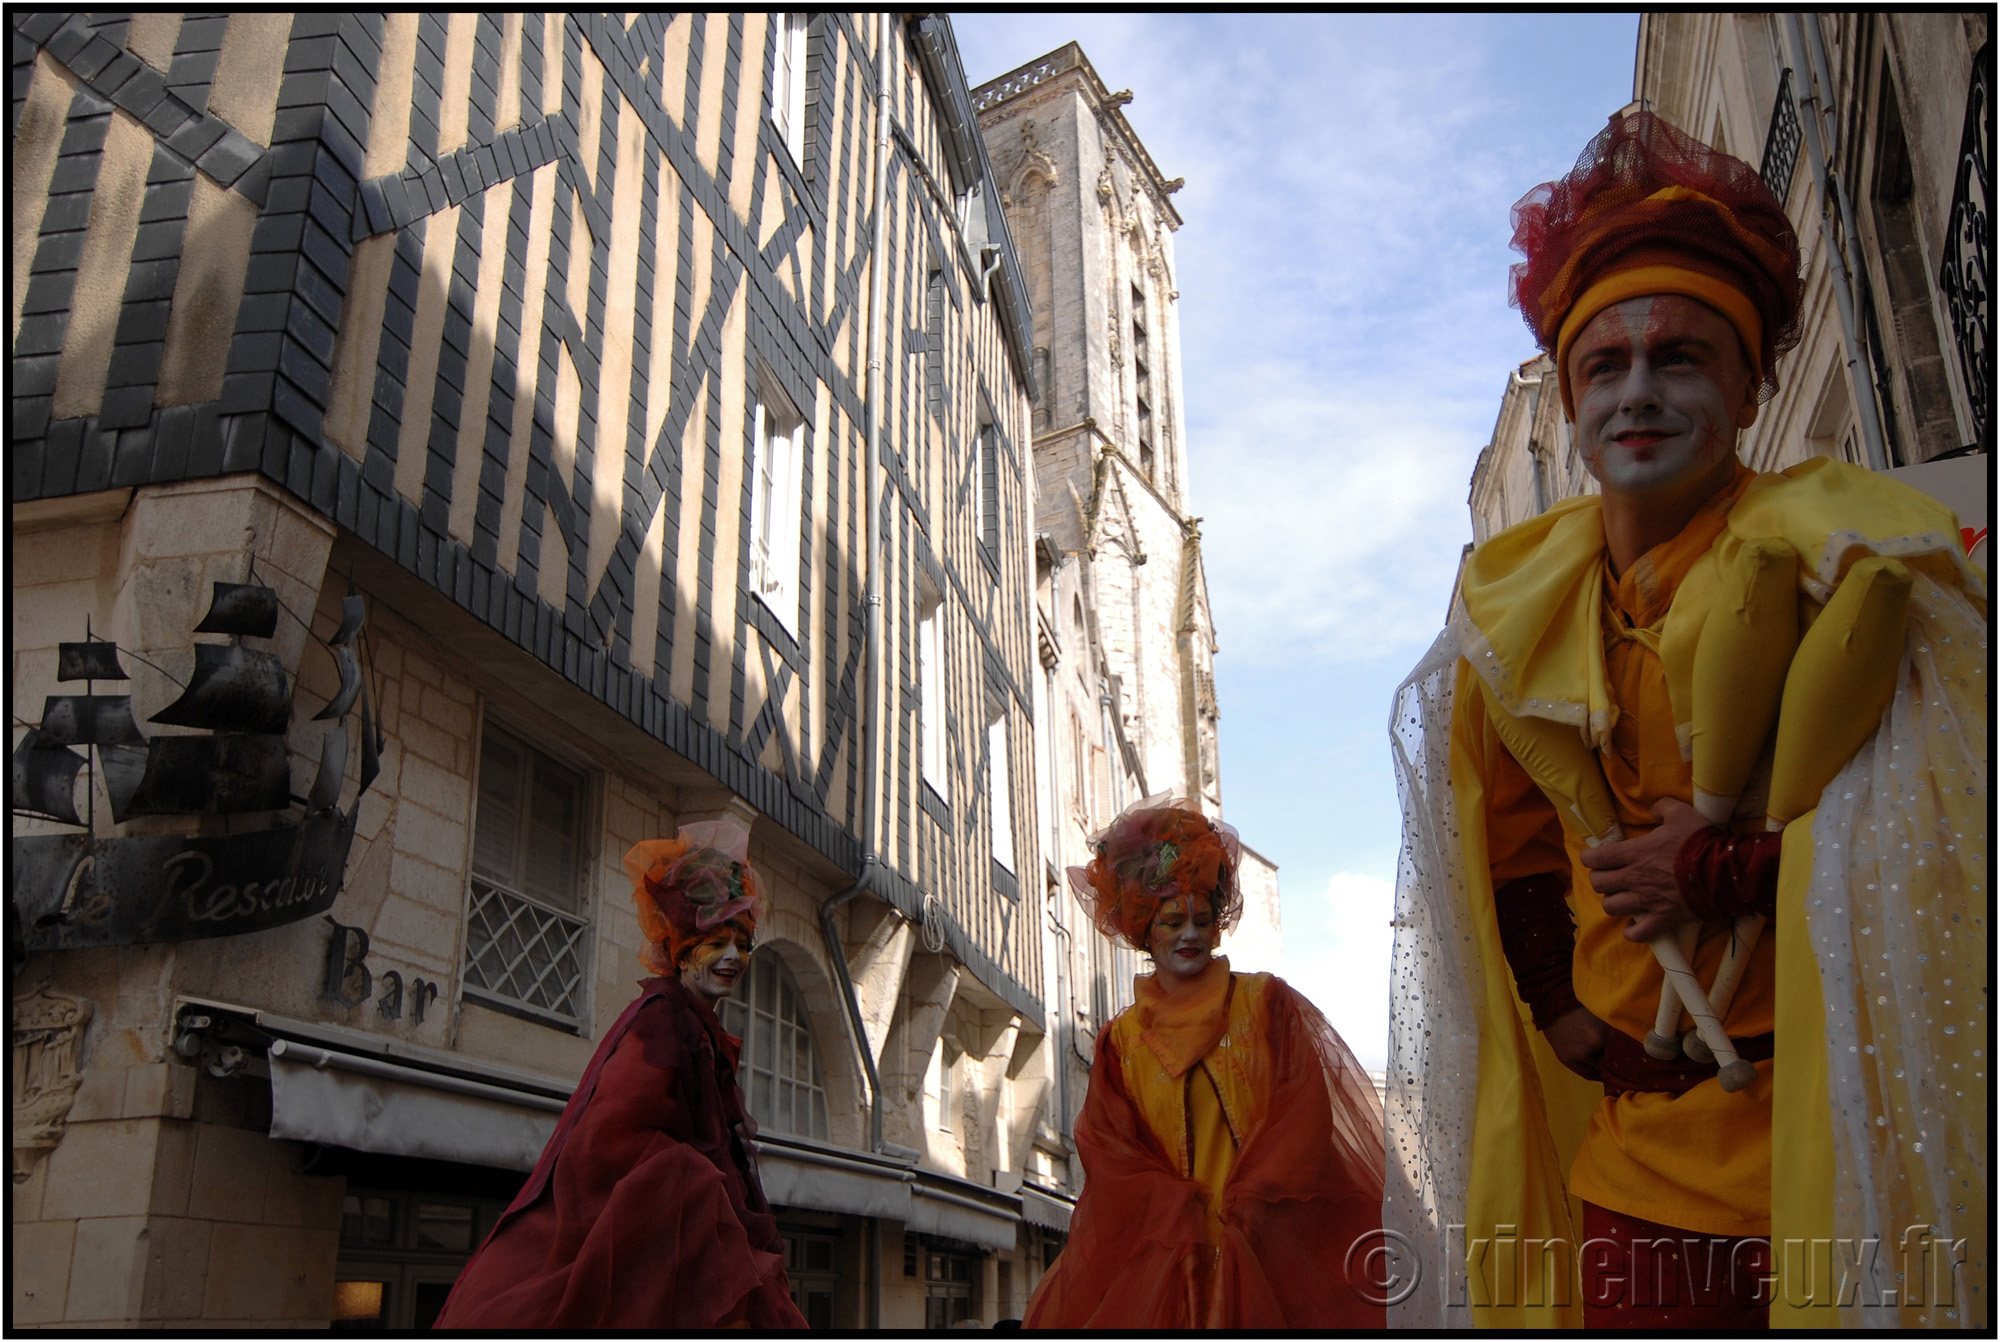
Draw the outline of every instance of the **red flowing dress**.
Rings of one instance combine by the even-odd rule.
[[[748,1143],[756,1128],[742,1106],[735,1079],[740,1042],[723,1031],[711,1008],[675,979],[653,978],[607,1033],[566,1107],[531,1177],[462,1272],[435,1326],[475,1330],[562,1329],[706,1330],[734,1326],[761,1330],[806,1327],[789,1294],[781,1238],[761,1189]]]

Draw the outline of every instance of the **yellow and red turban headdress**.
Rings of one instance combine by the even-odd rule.
[[[1513,206],[1513,246],[1527,258],[1510,269],[1510,295],[1542,348],[1555,360],[1565,412],[1573,421],[1575,413],[1566,360],[1570,342],[1597,313],[1624,299],[1660,293],[1682,294],[1714,308],[1736,328],[1764,400],[1777,390],[1776,360],[1799,342],[1802,287],[1798,241],[1783,206],[1750,165],[1687,136],[1649,111],[1614,116],[1586,148],[1570,174],[1531,191]]]
[[[1144,951],[1151,925],[1165,900],[1184,897],[1192,909],[1198,900],[1211,900],[1219,931],[1234,925],[1242,912],[1242,898],[1236,877],[1241,845],[1233,828],[1203,815],[1195,802],[1161,793],[1133,804],[1089,841],[1096,855],[1087,866],[1068,868],[1069,881],[1102,932]]]
[[[624,869],[633,883],[633,900],[648,947],[640,961],[652,973],[670,976],[678,972],[681,959],[690,948],[725,925],[733,924],[753,939],[763,900],[759,883],[747,860],[748,830],[734,821],[722,820],[681,825],[676,838],[641,841],[625,854]]]

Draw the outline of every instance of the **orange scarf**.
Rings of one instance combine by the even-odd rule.
[[[1141,1036],[1172,1078],[1181,1076],[1205,1056],[1226,1032],[1228,1020],[1227,1007],[1231,976],[1227,956],[1216,955],[1196,978],[1171,995],[1160,985],[1157,974],[1134,978],[1136,1004],[1142,1025]]]

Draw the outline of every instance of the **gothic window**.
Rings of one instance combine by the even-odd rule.
[[[1150,371],[1151,355],[1148,342],[1147,321],[1144,292],[1136,282],[1131,285],[1132,319],[1132,344],[1136,402],[1138,451],[1141,469],[1149,481],[1156,481],[1153,416],[1154,391]]]
[[[752,481],[750,563],[751,588],[788,631],[795,632],[799,601],[799,552],[802,522],[803,419],[780,395],[761,390],[753,412],[751,467]]]
[[[467,997],[519,1014],[573,1026],[585,1013],[584,988],[590,925],[583,904],[585,777],[489,722],[482,735],[478,799],[469,885],[464,987]]]
[[[777,29],[770,80],[771,117],[795,163],[803,165],[806,112],[806,75],[809,14],[801,12],[772,15],[772,20]]]
[[[752,1115],[763,1129],[823,1141],[830,1139],[821,1059],[802,1000],[791,974],[774,951],[766,947],[753,953],[737,994],[721,1002],[719,1016],[724,1028],[744,1041],[737,1080]]]

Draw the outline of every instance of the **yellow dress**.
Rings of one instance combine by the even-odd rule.
[[[1226,957],[1217,956],[1183,993],[1168,995],[1151,975],[1134,978],[1135,1004],[1114,1020],[1111,1030],[1128,1090],[1147,1125],[1179,1173],[1203,1186],[1211,1243],[1221,1246],[1223,1192],[1242,1140],[1263,1119],[1262,1106],[1270,1090],[1271,1060],[1256,1022],[1269,974],[1232,974]]]
[[[1275,976],[1234,974],[1219,956],[1180,991],[1165,994],[1152,976],[1135,980],[1136,1002],[1099,1036],[1091,1083],[1074,1131],[1087,1178],[1063,1253],[1035,1289],[1023,1326],[1068,1332],[1110,1328],[1154,1334],[1196,1328],[1266,1332],[1383,1327],[1383,1303],[1344,1284],[1355,1247],[1376,1245],[1381,1235],[1384,1170],[1380,1102],[1351,1053],[1312,1004]]]

